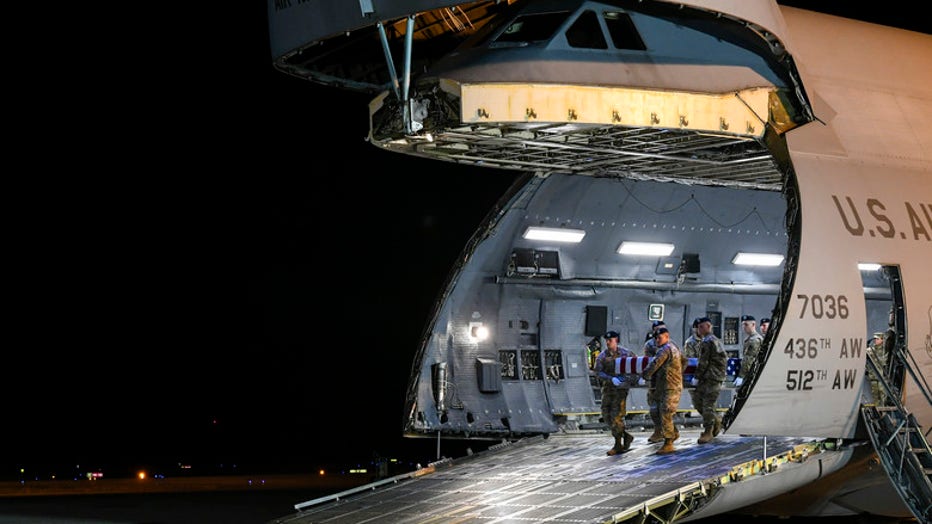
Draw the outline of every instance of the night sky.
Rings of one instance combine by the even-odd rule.
[[[216,25],[152,83],[163,88],[110,106],[84,109],[104,113],[123,124],[94,132],[75,128],[61,150],[46,150],[36,159],[56,176],[32,175],[7,195],[12,213],[7,226],[8,304],[0,479],[50,475],[102,468],[109,476],[127,476],[140,468],[174,475],[178,464],[192,464],[192,472],[308,472],[322,465],[347,466],[387,455],[422,462],[434,459],[434,441],[402,439],[403,404],[413,356],[448,271],[480,221],[517,176],[514,172],[464,167],[385,152],[366,143],[368,97],[294,79],[271,68],[264,3],[256,1],[249,12],[204,19]],[[874,20],[921,30],[916,12],[878,12]],[[840,15],[850,2],[818,2]]]

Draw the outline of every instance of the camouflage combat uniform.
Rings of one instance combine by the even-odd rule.
[[[887,361],[884,340],[884,333],[876,333],[872,341],[867,350],[869,354],[873,357],[878,367],[881,374],[886,373]],[[872,375],[868,373],[874,403],[880,405],[884,404],[884,392],[878,380]]]
[[[660,437],[659,433],[656,429],[661,427],[661,419],[659,413],[659,394],[652,379],[647,379],[647,388],[646,399],[649,409],[649,415],[653,423],[655,430],[649,441]],[[643,346],[643,355],[647,357],[655,357],[657,353],[657,349],[654,338],[650,338]]]
[[[720,431],[721,422],[716,413],[717,403],[722,385],[726,376],[727,366],[727,355],[719,339],[711,333],[702,338],[698,346],[699,355],[694,377],[699,380],[693,394],[694,406],[702,417],[704,429],[714,436]]]
[[[656,349],[656,355],[644,371],[643,376],[651,381],[654,386],[661,425],[663,438],[673,440],[679,437],[673,421],[673,417],[678,408],[683,387],[683,370],[685,366],[685,358],[682,352],[671,340]]]
[[[694,333],[689,336],[684,343],[683,354],[686,359],[694,358],[698,359],[699,355],[700,338]],[[686,388],[690,396],[693,407],[698,410],[696,390],[692,388]],[[693,376],[695,377],[695,372]]]
[[[635,357],[635,353],[619,345],[614,352],[609,347],[600,353],[596,360],[595,369],[601,384],[601,411],[603,422],[609,426],[616,445],[614,447],[616,453],[626,451],[621,444],[627,434],[629,443],[634,437],[627,433],[625,419],[627,412],[626,406],[629,389],[637,380],[637,376],[623,375],[618,376],[623,382],[621,386],[615,386],[612,381],[614,375],[615,360],[620,357]]]
[[[746,375],[753,367],[756,361],[762,344],[763,338],[759,333],[755,331],[745,339],[743,347],[741,368],[736,376],[746,381]]]

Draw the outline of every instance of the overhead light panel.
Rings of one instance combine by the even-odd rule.
[[[858,269],[861,271],[875,271],[879,270],[882,266],[878,263],[858,263]]]
[[[779,254],[753,253],[738,252],[736,256],[732,259],[732,263],[738,265],[767,266],[779,266],[784,261],[784,256]]]
[[[575,229],[536,227],[532,226],[527,228],[522,237],[529,240],[539,240],[561,242],[578,243],[582,241],[586,233],[584,230]]]
[[[618,254],[635,255],[664,256],[669,256],[675,248],[674,244],[665,243],[639,242],[623,241],[617,250]]]

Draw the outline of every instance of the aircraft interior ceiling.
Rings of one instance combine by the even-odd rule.
[[[560,177],[543,186],[525,211],[524,225],[585,230],[586,235],[580,243],[560,246],[551,243],[549,247],[558,251],[569,271],[563,270],[563,278],[596,278],[675,282],[683,254],[692,253],[699,256],[696,271],[685,276],[683,281],[734,284],[778,284],[782,275],[782,267],[759,268],[749,271],[747,267],[734,265],[731,261],[738,251],[785,254],[787,237],[784,226],[786,207],[780,192],[756,191],[753,198],[744,190],[678,183],[601,178],[579,180],[574,177]],[[674,252],[665,256],[628,256],[617,253],[621,241],[663,242],[675,245]],[[515,248],[542,248],[541,242],[519,238]],[[577,195],[574,199],[559,199],[562,193]],[[672,268],[665,265],[672,256],[675,263]]]

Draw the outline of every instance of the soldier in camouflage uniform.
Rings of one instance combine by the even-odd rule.
[[[763,338],[756,330],[756,320],[754,316],[744,314],[741,318],[743,330],[747,336],[743,346],[741,367],[735,380],[735,386],[740,387],[746,378],[747,374],[753,367],[758,357]]]
[[[609,425],[614,441],[614,446],[605,453],[610,456],[629,451],[634,437],[626,431],[625,418],[627,414],[626,405],[629,388],[637,378],[623,375],[615,375],[614,371],[616,358],[621,357],[635,357],[635,353],[619,345],[619,333],[615,331],[609,331],[604,336],[606,343],[606,349],[599,354],[596,360],[595,369],[601,384],[601,410],[603,422]]]
[[[884,346],[884,332],[875,332],[869,343],[867,350],[868,354],[873,358],[878,367],[880,373],[884,373],[886,368],[886,354]],[[882,405],[884,400],[883,391],[878,380],[872,374],[868,374],[874,403],[878,405]]]
[[[680,350],[669,338],[669,332],[667,328],[661,327],[656,331],[655,338],[656,354],[641,374],[645,379],[652,380],[657,394],[657,402],[661,424],[661,432],[665,444],[655,453],[660,454],[667,454],[675,451],[673,443],[679,436],[673,420],[675,414],[679,404],[683,385],[683,370],[685,366],[685,358]]]
[[[727,372],[727,355],[721,344],[720,340],[713,334],[711,320],[707,317],[698,318],[697,334],[700,339],[698,360],[692,385],[696,386],[694,394],[694,406],[702,417],[704,430],[697,442],[701,444],[710,442],[721,430],[721,420],[716,411],[720,391]]]
[[[658,405],[658,392],[652,381],[647,381],[647,388],[646,398],[649,409],[649,414],[653,423],[654,431],[647,439],[649,443],[655,443],[663,440],[661,428],[661,420]],[[647,335],[647,339],[642,349],[643,356],[652,357],[656,356],[657,348],[655,337],[658,330],[665,327],[664,320],[653,321],[652,327],[652,331]]]
[[[699,346],[702,338],[698,336],[698,330],[699,316],[692,321],[692,334],[688,337],[684,343],[683,351],[684,357],[688,359],[693,358],[699,359]],[[689,388],[687,390],[690,396],[693,407],[698,411],[697,397],[696,394],[695,389]]]

